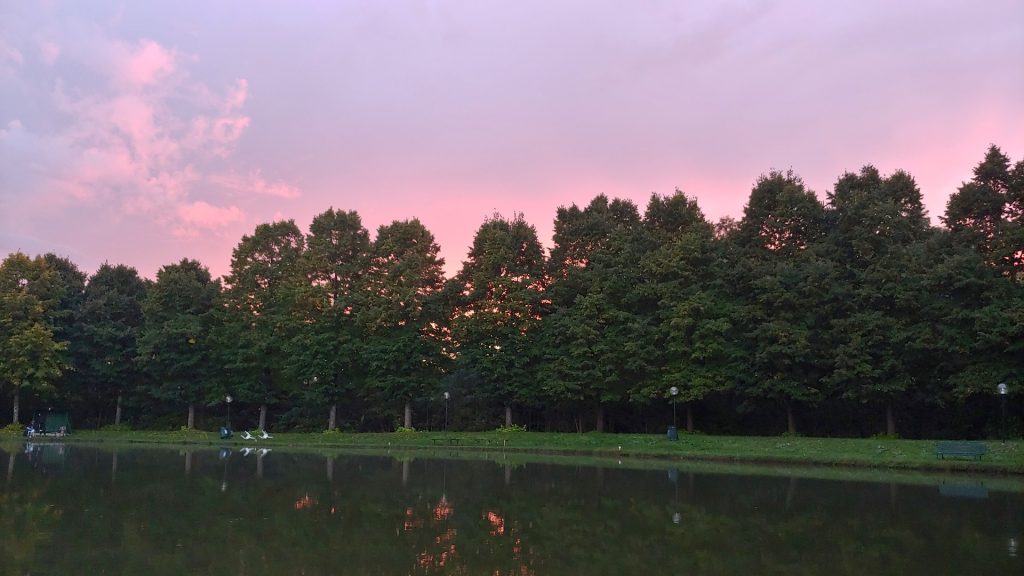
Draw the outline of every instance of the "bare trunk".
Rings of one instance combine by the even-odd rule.
[[[694,424],[692,408],[691,404],[687,402],[686,407],[686,428],[688,433],[693,433],[694,429]]]
[[[329,482],[333,482],[334,470],[334,457],[329,455],[326,459],[326,468],[327,478]]]
[[[117,397],[115,414],[114,423],[115,425],[119,425],[121,420],[122,412],[122,395],[119,393]]]
[[[403,426],[406,428],[412,428],[412,414],[411,403],[407,400],[404,406],[404,413]]]
[[[12,424],[19,424],[19,411],[20,407],[19,388],[15,387],[13,395],[13,409]]]
[[[333,403],[330,408],[329,415],[328,430],[333,431],[336,429],[336,419],[337,403]]]
[[[259,423],[258,430],[265,430],[267,410],[267,406],[268,405],[264,404],[260,406]]]
[[[604,432],[605,424],[605,416],[604,407],[599,404],[596,408],[596,432]]]
[[[7,473],[6,480],[8,484],[11,482],[15,468],[15,464],[16,452],[12,451],[9,454]]]
[[[195,408],[194,404],[189,404],[188,409],[187,424],[187,428],[190,430],[194,428],[194,424]]]
[[[886,412],[887,434],[890,436],[896,436],[896,428],[893,413],[892,404],[888,403],[886,406]]]
[[[786,405],[787,425],[787,430],[790,435],[794,435],[797,433],[796,429],[795,420],[793,412],[792,405],[787,403]]]
[[[187,477],[191,474],[192,466],[192,451],[186,451],[185,456],[185,473]]]
[[[511,427],[513,423],[512,418],[512,409],[510,404],[505,404],[505,423],[506,427]]]
[[[409,478],[410,466],[410,461],[407,459],[402,461],[402,486],[405,487],[407,486]]]

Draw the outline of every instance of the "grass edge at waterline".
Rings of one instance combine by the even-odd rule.
[[[62,438],[38,438],[37,441],[224,445],[256,445],[270,447],[308,447],[312,448],[357,447],[377,448],[386,447],[422,449],[497,450],[551,454],[609,456],[710,461],[791,464],[955,471],[1010,474],[1024,474],[1024,441],[984,441],[988,452],[979,460],[955,458],[939,459],[935,454],[936,440],[911,440],[880,438],[843,438],[712,436],[697,434],[681,434],[678,441],[670,441],[662,435],[635,434],[513,432],[273,433],[273,438],[265,440],[244,440],[236,433],[231,439],[221,440],[217,432],[193,430],[169,431],[117,431],[83,430]]]

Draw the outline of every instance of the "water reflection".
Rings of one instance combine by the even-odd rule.
[[[694,473],[673,465],[661,471],[513,462],[432,460],[409,456],[309,455],[247,448],[106,451],[65,445],[28,445],[7,451],[7,481],[0,497],[0,573],[23,574],[109,573],[118,574],[518,574],[867,574],[1024,574],[1020,554],[1022,494],[984,487],[986,498],[949,496],[978,486],[964,481],[924,485],[816,480],[809,478]]]

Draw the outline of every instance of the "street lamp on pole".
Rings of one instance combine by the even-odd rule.
[[[231,395],[227,395],[225,398],[227,405],[227,426],[228,430],[231,430],[231,423],[230,408],[233,398]]]
[[[678,434],[676,412],[676,403],[675,398],[679,392],[678,386],[671,386],[668,391],[671,397],[670,401],[672,405],[673,415],[673,424],[668,433],[668,439],[673,441],[678,440]]]
[[[997,385],[997,391],[1001,400],[1001,440],[1004,444],[1006,440],[1006,397],[1008,393],[1008,387],[1006,383],[1002,382]]]
[[[450,393],[446,390],[443,395],[445,400],[445,412],[444,427],[444,431],[447,432],[448,416],[448,402],[450,398]]]

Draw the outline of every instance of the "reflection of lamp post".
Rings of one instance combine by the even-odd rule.
[[[1001,400],[1001,440],[1004,444],[1006,440],[1006,398],[1008,391],[1008,385],[1004,382],[997,385],[997,390]]]
[[[676,413],[676,404],[675,397],[678,395],[679,391],[678,387],[672,386],[669,390],[673,412],[673,423],[668,432],[668,439],[673,441],[678,440],[678,435]]]
[[[450,393],[446,390],[443,395],[444,396],[445,404],[444,432],[447,433],[448,415],[448,402],[450,398]]]

